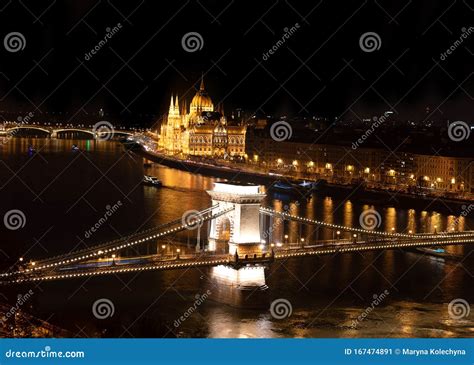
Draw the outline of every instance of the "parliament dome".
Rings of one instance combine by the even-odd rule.
[[[214,111],[214,107],[211,99],[205,90],[204,85],[203,79],[201,79],[200,89],[197,92],[193,98],[190,105],[190,111],[193,112],[197,113],[204,112],[210,112]]]

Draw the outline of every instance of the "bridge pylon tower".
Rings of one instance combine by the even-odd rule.
[[[223,209],[234,208],[227,213],[211,221],[208,250],[220,253],[227,253],[236,259],[256,256],[261,257],[264,253],[261,244],[262,227],[260,225],[260,210],[262,201],[266,195],[260,192],[258,185],[243,185],[223,183],[215,183],[213,190],[207,191],[212,199],[212,206],[216,206],[216,212]],[[265,276],[265,265],[246,265],[242,268],[238,265],[219,265],[211,269],[211,278],[215,294],[213,299],[233,306],[242,307],[261,307],[267,305],[267,298]]]

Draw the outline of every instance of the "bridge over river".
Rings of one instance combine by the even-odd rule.
[[[178,270],[201,267],[211,267],[211,277],[226,288],[221,299],[226,302],[247,290],[266,291],[265,269],[275,261],[336,254],[351,254],[365,251],[399,249],[405,250],[426,247],[450,245],[466,245],[474,243],[474,231],[426,233],[420,234],[390,232],[343,226],[302,217],[262,207],[261,203],[265,195],[259,191],[259,186],[216,183],[214,189],[208,192],[212,199],[212,203],[210,207],[201,211],[193,211],[178,219],[156,227],[84,249],[69,252],[56,256],[33,260],[27,263],[20,260],[6,272],[0,274],[0,284],[11,285],[34,282],[71,279],[83,277],[111,275],[144,271],[163,270]],[[323,227],[337,232],[337,238],[330,240],[315,240],[311,242],[278,242],[271,239],[271,232],[274,226],[265,227],[263,217],[270,217],[274,222],[293,221],[315,228]],[[194,252],[181,253],[180,248],[172,252],[159,249],[158,243],[164,239],[186,230],[195,231],[198,238]],[[126,256],[131,249],[151,242],[157,242],[157,253],[145,256]],[[207,244],[200,244],[199,235],[201,227],[205,222],[209,222],[210,230]]]

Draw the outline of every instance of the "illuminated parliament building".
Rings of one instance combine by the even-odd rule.
[[[171,100],[168,114],[161,126],[161,130],[159,142],[159,147],[170,154],[175,154],[223,158],[244,157],[245,153],[245,147],[246,127],[241,125],[229,125],[222,109],[216,110],[212,101],[205,89],[203,79],[201,79],[200,87],[193,98],[189,107],[189,113],[185,102],[180,105],[178,97],[171,96]]]

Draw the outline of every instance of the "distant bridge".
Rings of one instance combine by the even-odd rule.
[[[91,135],[95,139],[113,135],[134,135],[135,131],[131,131],[113,128],[112,124],[108,123],[104,124],[96,125],[90,127],[64,126],[57,126],[34,124],[12,123],[8,123],[4,124],[4,129],[0,129],[0,136],[13,136],[19,132],[17,131],[25,130],[38,131],[47,134],[52,138],[57,138],[58,134],[67,133],[83,133]]]

